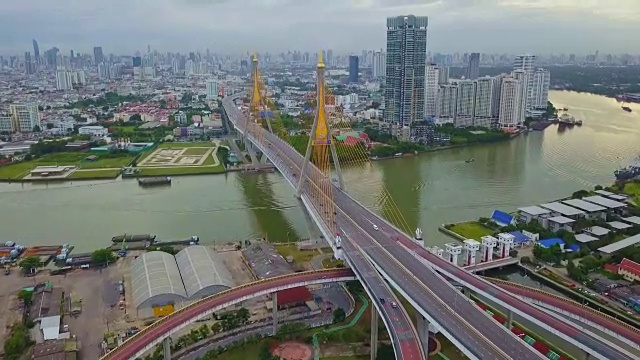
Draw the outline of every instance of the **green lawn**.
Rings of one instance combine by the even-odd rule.
[[[633,196],[635,202],[639,207],[640,205],[640,182],[629,182],[625,184],[623,192],[631,196]]]
[[[322,264],[324,268],[335,268],[339,265],[340,265],[344,266],[344,262],[342,260],[338,260],[331,258],[327,258],[322,261]]]
[[[474,221],[472,222],[459,223],[452,226],[449,230],[450,230],[466,238],[471,239],[480,240],[481,236],[492,235],[495,231],[477,222]]]
[[[210,149],[214,146],[211,146],[207,148],[186,148],[186,149],[183,153],[184,156],[192,156],[203,155],[210,151]]]
[[[193,148],[191,147],[200,148],[208,148],[215,147],[215,143],[211,142],[166,142],[159,145],[159,148]]]
[[[216,359],[221,360],[259,360],[263,342],[258,340],[257,342],[245,344],[239,347],[232,349],[221,354],[216,357]]]
[[[112,179],[118,177],[120,173],[120,169],[116,170],[98,170],[80,171],[76,171],[69,176],[68,179]]]
[[[30,170],[31,170],[37,166],[34,162],[23,162],[25,163],[12,164],[10,165],[0,166],[0,180],[18,180],[29,174]]]
[[[80,168],[85,169],[93,169],[116,168],[121,168],[127,166],[131,163],[135,156],[124,156],[126,157],[110,158],[100,158],[95,161],[82,161],[79,165]]]
[[[221,164],[218,166],[199,166],[177,167],[158,168],[156,167],[139,167],[139,174],[143,176],[161,176],[184,175],[214,174],[219,174],[225,172],[225,167]]]
[[[0,167],[0,180],[17,180],[22,178],[27,175],[30,171],[38,166],[51,166],[74,165],[81,169],[91,169],[120,168],[129,164],[133,160],[134,156],[126,156],[114,158],[101,158],[99,154],[97,161],[86,161],[85,158],[91,155],[90,153],[63,152],[61,153],[50,154],[34,160]]]
[[[276,251],[281,255],[286,258],[289,256],[293,256],[294,263],[300,264],[310,262],[313,257],[320,254],[314,250],[298,250],[297,245],[295,244],[289,244],[287,245],[275,245]]]

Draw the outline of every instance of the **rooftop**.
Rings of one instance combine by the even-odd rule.
[[[550,218],[547,220],[560,224],[568,224],[576,221],[574,219],[568,218],[564,216],[558,216]]]
[[[550,211],[541,207],[537,206],[528,206],[526,207],[522,207],[517,209],[517,210],[531,215],[536,216],[542,215],[550,213]]]
[[[640,241],[640,234],[632,236],[614,243],[604,246],[597,250],[601,252],[607,254],[611,254],[616,252],[627,247],[637,245]]]
[[[588,234],[583,233],[575,235],[576,241],[577,241],[581,243],[586,243],[598,240],[599,239],[595,237]]]
[[[597,196],[591,196],[583,198],[583,200],[593,203],[597,204],[610,209],[614,209],[624,207],[626,207],[626,204],[618,201],[612,200],[601,196],[595,195]]]
[[[623,221],[633,224],[638,225],[640,225],[640,217],[636,216],[630,216],[632,217],[622,218]]]
[[[626,258],[624,258],[619,265],[619,269],[627,271],[632,273],[638,276],[640,276],[640,264],[637,263]]]
[[[561,214],[565,216],[572,216],[581,215],[585,214],[584,211],[577,209],[559,202],[555,202],[549,203],[539,205],[542,207]]]
[[[607,209],[603,207],[580,199],[572,199],[563,201],[562,202],[566,204],[581,210],[588,212],[597,212],[606,210]]]
[[[627,229],[633,227],[633,225],[632,225],[618,221],[613,221],[606,224],[612,228],[618,230],[622,230]]]
[[[603,236],[609,233],[611,231],[610,230],[603,227],[597,226],[593,226],[593,227],[585,229],[585,231],[593,235],[598,236]]]
[[[598,190],[594,192],[605,197],[615,200],[622,201],[627,200],[628,196],[621,194],[616,194],[608,191],[602,190]]]

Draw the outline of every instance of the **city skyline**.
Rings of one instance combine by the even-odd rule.
[[[640,53],[640,45],[627,41],[624,35],[640,30],[640,23],[634,22],[640,15],[640,3],[629,0],[618,1],[615,7],[605,0],[594,0],[586,4],[578,0],[515,0],[507,2],[492,0],[470,2],[457,0],[331,0],[321,3],[287,0],[168,0],[164,2],[114,0],[105,6],[72,0],[62,9],[57,4],[41,0],[35,0],[29,3],[9,3],[0,5],[0,32],[11,34],[0,47],[0,54],[23,54],[31,49],[30,43],[35,37],[43,48],[80,49],[88,53],[95,46],[102,46],[106,53],[132,53],[145,49],[148,44],[160,51],[185,51],[208,48],[221,53],[243,52],[247,49],[276,52],[298,49],[305,51],[331,48],[340,54],[359,48],[377,49],[384,47],[384,18],[405,13],[430,17],[429,50],[443,52],[522,53],[591,53],[598,50],[602,53]]]

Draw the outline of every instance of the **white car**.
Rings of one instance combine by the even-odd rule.
[[[373,227],[375,231],[378,231],[379,229],[377,225],[373,224]]]

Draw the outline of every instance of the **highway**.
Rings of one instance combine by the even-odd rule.
[[[428,252],[403,233],[367,209],[333,184],[333,199],[337,208],[348,215],[349,220],[361,230],[352,234],[350,239],[362,246],[367,254],[373,258],[374,262],[390,272],[400,270],[396,275],[387,274],[393,279],[403,279],[408,284],[397,284],[404,289],[411,282],[409,276],[419,279],[423,287],[429,287],[443,301],[450,301],[458,292],[436,276],[434,272],[424,265],[412,252],[417,253],[440,271],[460,282],[464,282],[502,301],[533,318],[544,322],[547,326],[556,330],[556,334],[569,341],[579,342],[587,347],[590,353],[601,359],[634,359],[627,354],[619,351],[591,337],[502,291],[487,282]],[[530,349],[522,349],[526,346],[521,340],[512,341],[502,326],[497,330],[495,322],[485,323],[487,318],[474,307],[470,308],[462,304],[457,304],[456,312],[465,314],[466,320],[471,323],[470,327],[483,330],[484,336],[494,344],[499,344],[504,352],[517,359],[538,358]],[[281,161],[285,157],[290,169],[295,170],[300,169],[304,160],[298,152],[274,135],[259,128],[250,130],[249,135],[254,132],[258,135],[253,138],[260,140],[263,149],[272,160]],[[227,99],[225,109],[234,124],[242,126],[244,122],[239,121],[243,116],[235,105]],[[380,230],[373,230],[372,221],[376,222]],[[281,170],[288,165],[280,163],[276,164]],[[318,171],[315,166],[308,166],[309,171]],[[414,286],[412,291],[426,292]],[[408,269],[414,269],[413,275]]]
[[[372,234],[363,229],[373,229],[370,221],[366,220],[366,224],[361,223],[361,217],[354,221],[353,213],[364,213],[358,204],[351,204],[335,201],[336,207],[345,215],[336,217],[337,225],[345,231],[344,241],[359,246],[375,263],[383,268],[396,284],[436,320],[441,328],[447,331],[470,356],[479,359],[541,359],[541,355],[505,328],[487,316],[471,303],[461,297],[458,291],[445,280],[439,277],[430,269],[426,267],[407,251],[400,248],[389,238],[385,244],[378,240],[380,233]],[[304,160],[298,152],[273,134],[259,128],[254,131],[260,131],[255,138],[261,140],[262,149],[293,185],[295,183]],[[243,115],[237,107],[228,103],[225,109],[233,124],[240,127],[244,126]],[[393,254],[385,248],[389,243],[400,251]],[[309,171],[317,171],[316,166],[308,166]],[[307,181],[304,186],[317,186]],[[314,193],[307,187],[305,193]],[[460,301],[450,302],[460,296]],[[409,268],[422,270],[412,272]],[[327,209],[316,209],[318,213]],[[354,256],[353,252],[347,256]],[[459,314],[465,314],[464,318]]]
[[[281,276],[258,281],[230,289],[193,303],[155,322],[130,338],[123,344],[102,357],[103,360],[111,359],[116,360],[130,360],[134,359],[157,344],[172,333],[190,324],[198,318],[210,313],[217,308],[225,307],[240,300],[262,295],[284,288],[291,288],[305,285],[305,283],[323,283],[350,280],[354,278],[351,269],[330,269],[328,270],[312,271]]]

